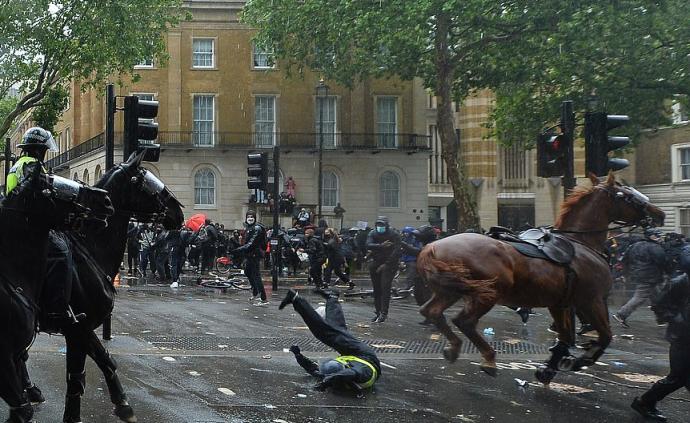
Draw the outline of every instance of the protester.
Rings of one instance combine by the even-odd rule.
[[[305,230],[305,242],[306,246],[305,250],[309,258],[309,275],[312,282],[317,288],[325,288],[322,277],[322,267],[325,261],[325,251],[324,244],[321,238],[315,235],[315,231],[314,228],[309,228]]]
[[[376,221],[374,230],[370,232],[367,238],[366,247],[370,252],[371,262],[369,266],[369,271],[374,290],[375,316],[371,322],[381,323],[385,322],[388,315],[391,293],[391,288],[393,279],[398,269],[401,252],[401,242],[399,233],[394,229],[390,227],[388,218],[385,216],[379,216]]]
[[[139,258],[140,255],[138,238],[139,230],[139,226],[136,221],[132,219],[128,224],[127,239],[127,251],[128,273],[130,276],[138,274]]]
[[[246,233],[246,241],[244,245],[233,251],[233,253],[238,253],[243,255],[245,260],[245,274],[249,280],[252,288],[252,296],[249,302],[254,302],[260,294],[260,301],[254,305],[269,305],[260,272],[260,263],[263,252],[264,245],[266,244],[266,233],[264,228],[256,219],[256,212],[250,210],[246,212],[245,222],[247,226]]]
[[[201,243],[201,274],[207,274],[212,270],[215,260],[217,248],[218,235],[218,231],[212,223],[211,219],[206,219],[204,225],[201,230],[203,235],[200,235]]]
[[[154,258],[150,255],[152,254],[151,248],[153,243],[154,235],[148,224],[143,224],[139,232],[138,237],[139,242],[140,246],[140,272],[145,279],[147,276],[147,268],[149,264],[149,260]]]
[[[300,315],[311,332],[318,340],[337,351],[341,355],[335,359],[329,360],[319,364],[304,356],[296,344],[290,347],[299,365],[311,375],[321,380],[314,388],[321,391],[331,387],[338,389],[351,389],[358,393],[366,389],[372,388],[381,374],[381,364],[373,349],[367,344],[356,338],[347,330],[345,318],[336,291],[320,291],[326,299],[325,318],[321,317],[306,300],[299,296],[297,292],[290,289],[279,306],[281,310],[289,304],[293,304],[295,311]]]
[[[345,257],[341,245],[341,240],[336,231],[331,228],[327,228],[324,232],[325,250],[328,263],[324,271],[324,282],[325,286],[330,286],[331,282],[331,274],[334,272],[340,279],[344,283],[348,284],[348,289],[350,290],[354,289],[355,285],[350,279],[348,275],[343,272],[343,269],[345,265]]]

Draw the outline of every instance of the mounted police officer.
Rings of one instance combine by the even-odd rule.
[[[654,299],[652,307],[659,324],[667,323],[666,338],[670,342],[669,356],[670,372],[666,377],[658,381],[646,392],[632,402],[631,407],[647,419],[657,421],[667,421],[656,407],[657,403],[673,392],[684,387],[690,391],[690,285],[687,272],[690,271],[690,251],[686,250],[681,257],[681,267],[685,274],[672,279],[657,295]]]
[[[68,240],[63,233],[50,230],[47,263],[47,279],[41,300],[42,308],[42,330],[52,332],[58,332],[65,322],[76,322],[78,317],[73,314],[69,305],[72,284],[73,270],[72,256],[68,246]],[[54,139],[50,132],[40,127],[32,127],[25,132],[21,143],[16,146],[22,150],[19,160],[10,168],[6,182],[6,194],[11,195],[13,191],[24,179],[26,165],[38,164],[44,171],[44,159],[47,151],[55,152],[59,151]]]
[[[368,234],[366,244],[366,248],[371,252],[370,257],[371,261],[369,269],[374,291],[375,312],[376,314],[372,321],[378,323],[383,323],[387,318],[390,303],[392,282],[396,272],[398,270],[401,253],[401,238],[399,233],[394,229],[390,227],[388,218],[385,216],[379,216],[375,223],[375,229]]]
[[[657,228],[647,228],[645,232],[645,239],[630,246],[625,254],[624,263],[628,266],[628,279],[636,284],[636,289],[633,297],[614,314],[613,318],[627,328],[627,318],[641,305],[649,299],[653,289],[664,281],[663,276],[668,270],[666,255],[661,243],[663,239],[663,233]]]
[[[260,265],[261,259],[266,242],[266,233],[265,228],[256,220],[256,212],[252,210],[248,210],[245,215],[246,231],[244,245],[234,250],[233,253],[241,253],[245,258],[245,274],[249,281],[252,288],[252,295],[250,302],[255,301],[260,294],[260,302],[255,305],[267,305],[268,303],[260,272]]]

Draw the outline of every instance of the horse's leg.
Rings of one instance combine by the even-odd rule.
[[[90,331],[88,335],[88,347],[87,354],[91,357],[101,370],[103,374],[110,394],[111,402],[115,405],[114,414],[123,421],[130,423],[136,422],[137,419],[132,408],[128,403],[126,395],[116,372],[117,368],[117,363],[104,346],[93,331]]]
[[[435,324],[439,330],[448,340],[450,345],[444,348],[443,354],[448,361],[453,362],[457,360],[462,342],[460,338],[454,333],[442,313],[462,296],[451,291],[442,291],[440,292],[434,292],[430,300],[420,308],[420,313]]]
[[[496,353],[493,348],[477,330],[477,324],[480,318],[491,310],[495,304],[495,302],[482,303],[466,297],[468,300],[465,306],[452,321],[461,331],[479,350],[483,358],[479,368],[489,375],[495,377],[497,373],[496,360],[495,362]]]
[[[17,357],[7,352],[0,357],[0,396],[8,405],[10,409],[10,414],[6,423],[26,423],[32,421],[34,410],[25,393],[20,378],[18,361],[22,361]]]
[[[539,381],[546,385],[550,383],[555,376],[559,368],[559,364],[564,357],[570,356],[569,348],[574,342],[573,328],[574,322],[570,308],[556,307],[551,307],[549,310],[554,322],[558,335],[558,341],[550,348],[551,356],[544,366],[541,367],[536,371],[535,376]]]
[[[29,357],[28,353],[24,353],[21,358],[18,366],[22,385],[27,394],[28,400],[33,404],[45,402],[45,399],[40,389],[31,381],[26,364]]]
[[[594,303],[579,307],[580,312],[598,333],[598,340],[590,343],[584,354],[576,358],[569,358],[562,360],[559,366],[562,370],[568,370],[577,371],[585,367],[593,365],[601,356],[612,340],[612,334],[608,317],[608,309],[604,299],[594,302]]]
[[[67,388],[65,400],[65,408],[63,418],[63,423],[76,423],[81,422],[80,414],[81,410],[81,398],[85,391],[85,373],[86,347],[84,343],[80,338],[78,333],[73,328],[65,333],[67,373],[66,374]]]

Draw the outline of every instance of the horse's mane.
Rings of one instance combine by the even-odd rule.
[[[564,201],[561,205],[559,214],[554,226],[559,227],[561,226],[565,217],[569,215],[577,204],[585,197],[594,192],[594,187],[588,187],[576,186]]]

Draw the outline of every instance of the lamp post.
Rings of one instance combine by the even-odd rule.
[[[316,87],[316,104],[319,109],[319,128],[318,171],[318,218],[322,219],[322,183],[323,147],[324,142],[323,125],[325,101],[328,99],[328,93],[329,87],[325,83],[322,77]]]

